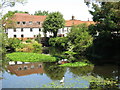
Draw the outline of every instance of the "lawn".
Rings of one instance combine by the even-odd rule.
[[[29,62],[55,62],[56,60],[56,58],[51,56],[51,55],[40,54],[34,53],[18,52],[13,52],[15,53],[10,53],[5,55],[11,60],[14,61]]]

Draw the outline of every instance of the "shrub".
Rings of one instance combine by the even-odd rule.
[[[31,43],[21,43],[20,47],[15,50],[17,51],[24,52],[28,52],[41,53],[42,51],[42,44],[39,44],[39,43],[35,41],[31,41]]]
[[[68,39],[65,37],[57,37],[55,38],[51,38],[49,39],[49,43],[50,45],[55,47],[64,48],[64,50],[67,46]]]
[[[9,38],[8,41],[8,46],[12,48],[19,48],[21,43],[21,40],[20,40],[16,38]]]
[[[29,43],[33,40],[29,39],[28,39],[24,42]]]
[[[11,60],[15,61],[28,62],[55,62],[56,60],[56,58],[49,55],[41,54],[33,53],[19,52],[13,52],[15,53],[6,54],[7,57]]]

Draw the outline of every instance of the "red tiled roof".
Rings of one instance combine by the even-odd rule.
[[[16,24],[15,22],[14,27],[18,27],[23,28],[24,27],[29,28],[33,28],[33,27],[37,28],[42,27],[42,24],[41,24],[40,25],[35,22],[40,22],[40,24],[42,22],[43,23],[45,20],[47,16],[42,16],[32,15],[24,13],[15,13],[13,17],[12,18],[13,21],[18,22],[26,22],[26,24]],[[70,27],[74,25],[78,25],[84,23],[88,24],[86,25],[95,24],[95,22],[91,21],[85,21],[77,20],[73,19],[75,20],[66,20],[65,26],[68,27]],[[29,21],[32,21],[32,24],[29,24]],[[12,25],[13,27],[13,24],[9,25],[11,26]]]
[[[14,18],[13,16],[13,20],[18,21],[42,21],[43,22],[45,20],[46,16],[40,16],[27,14],[21,13],[15,13]]]
[[[92,24],[96,24],[95,23],[94,21],[87,21],[75,20],[66,20],[65,26],[68,27],[70,27],[74,25],[77,25],[85,23],[88,25]]]

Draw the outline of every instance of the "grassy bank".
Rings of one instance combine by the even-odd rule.
[[[15,53],[11,53],[6,55],[10,60],[15,61],[28,62],[55,62],[56,60],[56,58],[49,55],[39,54],[35,53],[31,53],[19,52],[13,52]]]

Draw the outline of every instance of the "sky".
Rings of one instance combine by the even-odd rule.
[[[74,17],[75,15],[75,19],[85,21],[87,21],[89,17],[89,20],[92,20],[92,15],[89,13],[88,8],[84,2],[84,0],[27,0],[27,3],[23,5],[21,4],[17,4],[13,7],[6,8],[4,11],[4,13],[7,13],[9,11],[16,11],[14,10],[22,11],[26,11],[30,13],[30,14],[34,14],[36,10],[37,11],[39,10],[43,11],[46,10],[44,11],[54,12],[58,11],[62,13],[64,17],[65,20],[70,20],[73,14]]]

